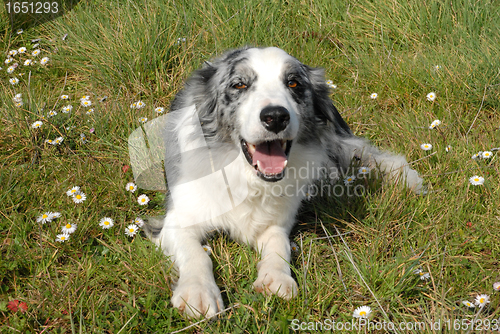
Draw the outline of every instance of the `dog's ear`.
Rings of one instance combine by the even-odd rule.
[[[333,104],[329,96],[330,90],[326,83],[324,76],[324,70],[321,68],[315,68],[307,67],[312,88],[312,93],[313,105],[315,114],[319,121],[325,123],[330,122],[334,125],[336,133],[339,135],[348,135],[352,133],[348,125],[343,119]]]

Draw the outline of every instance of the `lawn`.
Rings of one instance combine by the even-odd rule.
[[[319,1],[212,1],[196,4],[187,0],[58,1],[61,16],[24,18],[11,26],[6,6],[0,10],[0,320],[0,333],[163,333],[167,332],[254,333],[323,332],[330,326],[352,324],[354,311],[361,306],[369,306],[371,327],[354,328],[343,332],[411,332],[411,325],[426,333],[482,330],[500,331],[500,270],[500,175],[499,170],[500,120],[500,3],[496,1],[411,0],[404,2],[375,0]],[[175,272],[171,262],[147,239],[140,228],[131,237],[125,233],[137,218],[164,214],[165,192],[145,189],[128,190],[125,185],[134,181],[128,150],[128,136],[144,122],[167,112],[170,102],[193,70],[227,50],[246,45],[280,47],[306,64],[325,68],[326,78],[332,82],[331,98],[355,134],[367,138],[379,147],[405,155],[426,182],[429,194],[417,195],[398,184],[385,184],[375,179],[353,181],[368,190],[360,196],[315,197],[304,203],[291,238],[295,248],[291,265],[300,290],[298,297],[289,301],[256,293],[252,288],[259,259],[257,252],[220,234],[208,240],[216,279],[228,310],[215,320],[199,322],[184,318],[170,303]],[[60,241],[62,229],[75,225],[76,230]],[[143,193],[151,200],[143,206],[137,200]],[[44,213],[59,212],[58,218],[44,219]],[[76,186],[83,199],[66,192]],[[483,294],[483,304],[473,305]]]

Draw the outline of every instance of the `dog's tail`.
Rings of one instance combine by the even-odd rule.
[[[165,215],[161,216],[153,217],[147,217],[144,219],[145,223],[143,227],[143,230],[148,238],[152,241],[157,244],[158,238],[163,227],[165,218]]]

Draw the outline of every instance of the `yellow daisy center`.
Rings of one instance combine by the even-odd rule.
[[[478,182],[479,180],[479,178],[474,178],[474,181]]]
[[[485,300],[484,298],[480,298],[479,302],[482,304],[486,301]]]
[[[48,215],[44,214],[43,214],[42,218],[44,219],[48,218]]]
[[[71,228],[71,224],[67,223],[69,224],[66,224],[66,228],[68,229]]]
[[[132,229],[131,227],[129,230],[130,233],[133,233],[134,231],[133,227]]]
[[[104,225],[109,225],[109,223],[110,222],[106,221],[105,220]]]
[[[76,195],[77,200],[78,199],[81,199],[83,197],[80,195]]]
[[[141,202],[145,202],[145,198],[143,198],[142,197]]]
[[[62,240],[65,240],[65,237],[63,236],[62,235],[60,239]]]
[[[360,314],[360,316],[366,316],[366,312],[364,311],[362,311],[358,314]]]

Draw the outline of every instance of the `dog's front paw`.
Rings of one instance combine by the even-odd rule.
[[[215,316],[217,312],[221,311],[224,307],[220,291],[215,282],[204,282],[200,280],[186,280],[184,281],[179,281],[175,289],[171,300],[174,307],[178,308],[182,312],[189,317],[196,318],[203,316],[210,318]]]
[[[276,270],[272,270],[260,269],[257,280],[255,281],[253,285],[256,291],[259,292],[269,294],[276,294],[280,297],[288,300],[296,296],[298,288],[297,284],[293,278],[288,274],[282,271]]]

